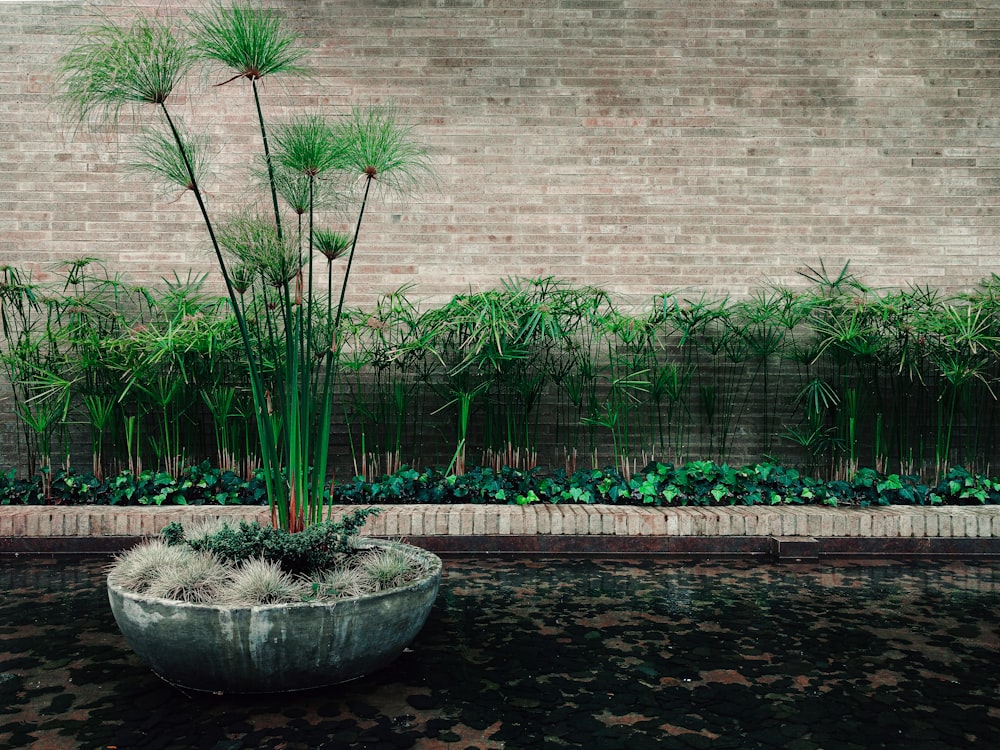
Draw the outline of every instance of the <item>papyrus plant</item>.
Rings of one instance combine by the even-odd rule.
[[[265,125],[259,83],[265,77],[302,72],[299,41],[275,12],[243,2],[192,14],[185,29],[158,18],[141,17],[121,22],[107,18],[78,37],[80,41],[61,59],[62,93],[69,110],[79,122],[117,125],[122,110],[131,109],[140,119],[153,115],[152,126],[139,136],[137,167],[179,189],[198,205],[239,330],[248,372],[273,525],[295,532],[323,519],[328,487],[327,464],[339,328],[351,265],[368,200],[376,187],[407,193],[427,169],[426,152],[413,142],[390,108],[357,109],[333,122],[317,115],[303,116],[277,128],[272,139]],[[245,207],[234,217],[218,220],[203,184],[207,173],[204,142],[173,113],[174,93],[199,62],[226,69],[217,84],[248,83],[260,129],[262,157],[271,206],[262,213]],[[340,182],[346,195],[355,195],[356,219],[352,221],[346,267],[335,308],[323,280],[330,268],[314,258],[317,248],[317,197],[321,181]],[[283,226],[280,198],[287,193],[289,175],[306,188],[306,211],[300,203],[291,209],[305,220],[305,238],[289,238]],[[265,301],[252,307],[264,320],[248,314],[243,295],[256,287]]]

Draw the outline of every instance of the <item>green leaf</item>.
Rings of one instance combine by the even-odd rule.
[[[516,500],[517,505],[527,505],[538,502],[540,500],[534,492],[533,490],[529,490],[527,494],[523,495],[517,495]]]
[[[661,495],[667,504],[671,504],[676,498],[682,494],[680,489],[674,484],[670,484],[661,491]]]
[[[243,2],[238,2],[228,6],[219,4],[206,11],[191,13],[191,18],[195,41],[195,51],[201,58],[219,63],[237,74],[234,78],[257,80],[274,74],[298,74],[304,72],[298,63],[305,56],[305,50],[296,47],[299,37],[285,27],[276,11]]]

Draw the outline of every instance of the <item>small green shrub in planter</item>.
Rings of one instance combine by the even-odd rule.
[[[357,552],[355,539],[367,518],[378,513],[376,507],[357,510],[338,521],[327,521],[314,524],[297,533],[252,522],[241,521],[236,527],[226,524],[214,532],[196,536],[185,536],[182,524],[173,521],[163,529],[162,535],[169,546],[185,545],[196,552],[209,552],[225,564],[238,565],[253,559],[260,559],[277,564],[287,573],[298,575],[309,575],[333,567]]]

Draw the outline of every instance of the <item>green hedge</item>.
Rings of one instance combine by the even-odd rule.
[[[913,476],[882,473],[861,468],[850,480],[823,481],[778,464],[760,464],[736,468],[708,461],[698,461],[679,466],[655,462],[628,479],[614,468],[578,471],[570,475],[563,470],[554,471],[476,468],[460,476],[433,467],[421,470],[406,468],[371,481],[359,476],[335,486],[334,504],[371,505],[453,503],[498,504],[564,503],[668,506],[755,505],[873,505],[1000,504],[1000,481],[955,466],[934,487]],[[178,477],[160,471],[124,472],[102,482],[93,475],[60,469],[52,473],[48,498],[44,495],[42,478],[18,479],[13,469],[0,476],[0,505],[266,505],[265,483],[259,473],[247,480],[229,471],[221,471],[205,463],[189,467]]]

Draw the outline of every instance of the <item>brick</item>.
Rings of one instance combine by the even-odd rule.
[[[520,506],[515,507],[508,506],[508,511],[510,514],[510,533],[513,535],[524,535],[526,532],[525,517],[525,509]]]
[[[858,517],[859,521],[858,528],[858,536],[863,537],[868,537],[877,536],[873,532],[873,517],[870,511],[866,510],[861,510]]]
[[[648,511],[653,510],[643,507],[633,508],[626,521],[627,533],[633,536],[640,536],[649,535],[652,527],[651,520],[652,514]]]
[[[410,515],[410,534],[414,536],[422,536],[429,533],[433,533],[433,529],[426,529],[424,522],[425,517],[424,508],[415,508]]]
[[[695,533],[700,536],[713,536],[717,535],[718,529],[718,517],[714,509],[697,507],[691,510],[695,510]]]
[[[913,514],[907,509],[903,508],[898,510],[898,536],[903,537],[914,537],[913,522]]]
[[[726,515],[729,517],[729,527],[725,533],[731,536],[747,536],[747,514],[742,512],[740,508],[731,508]],[[720,526],[720,534],[722,532]]]
[[[864,509],[708,507],[652,508],[628,506],[560,506],[538,505],[525,507],[459,505],[455,506],[394,506],[385,511],[386,526],[367,529],[365,533],[384,535],[397,518],[397,529],[410,528],[412,536],[427,533],[468,535],[558,533],[589,533],[639,537],[651,534],[696,536],[735,535],[746,519],[757,519],[757,528],[780,527],[790,515],[794,519],[796,530],[818,522],[829,526],[835,536],[894,536],[909,530],[910,536],[933,535],[979,537],[1000,536],[1000,509],[992,507],[897,507]],[[33,506],[22,508],[0,508],[0,536],[94,536],[135,535],[138,528],[144,536],[155,533],[173,519],[189,523],[194,520],[258,518],[262,512],[248,508],[117,508],[103,507],[59,508]],[[787,538],[804,538],[809,536],[797,532]],[[778,538],[786,535],[757,533]]]
[[[991,513],[987,512],[983,512],[978,514],[977,515],[977,536],[982,537],[992,537],[992,524]]]
[[[88,509],[81,509],[75,514],[76,517],[73,532],[73,536],[85,537],[92,536],[91,514]]]
[[[661,508],[650,508],[648,516],[648,534],[655,536],[663,536],[667,534],[666,514]]]
[[[476,507],[473,512],[472,527],[472,533],[476,535],[483,535],[487,533],[486,510],[482,507]]]
[[[460,508],[449,507],[441,510],[437,513],[436,528],[438,534],[458,535],[462,533],[462,518]]]
[[[12,536],[17,537],[28,536],[27,531],[27,521],[31,513],[29,510],[18,510],[13,514],[12,521]]]
[[[614,522],[613,533],[618,536],[625,536],[629,535],[629,520],[635,510],[627,506],[614,508],[613,516]]]
[[[396,522],[397,526],[397,533],[402,537],[409,537],[412,533],[412,519],[414,512],[412,506],[404,506],[397,514]]]
[[[924,516],[925,532],[924,532],[927,537],[935,537],[940,536],[940,512],[935,508],[930,508]]]
[[[500,512],[498,520],[498,526],[497,533],[503,535],[509,535],[512,533],[511,518],[508,507],[503,507]]]
[[[978,519],[975,513],[970,512],[966,515],[964,527],[964,536],[971,538],[979,537],[979,526]]]
[[[770,535],[770,518],[772,514],[760,506],[755,506],[747,509],[746,530],[746,534],[752,536]]]
[[[798,515],[793,507],[784,507],[780,515],[781,523],[781,536],[795,536],[800,534],[798,527]]]
[[[549,530],[552,535],[562,535],[565,524],[563,511],[566,506],[554,505],[548,506],[549,514]],[[539,533],[543,533],[540,526]]]
[[[804,535],[813,537],[820,536],[828,536],[829,527],[826,534],[824,533],[823,524],[824,516],[821,510],[810,508],[806,514]]]
[[[396,537],[400,535],[399,512],[394,508],[390,508],[387,513],[385,510],[374,519],[366,519],[366,526],[369,521],[378,522],[372,530],[366,532],[375,535],[380,535],[388,537]]]
[[[528,535],[535,535],[539,533],[539,512],[531,512],[536,509],[533,507],[531,508],[522,508],[522,514],[524,529],[524,533]]]
[[[697,534],[696,522],[695,517],[690,508],[678,508],[678,525],[677,536],[693,536]]]

